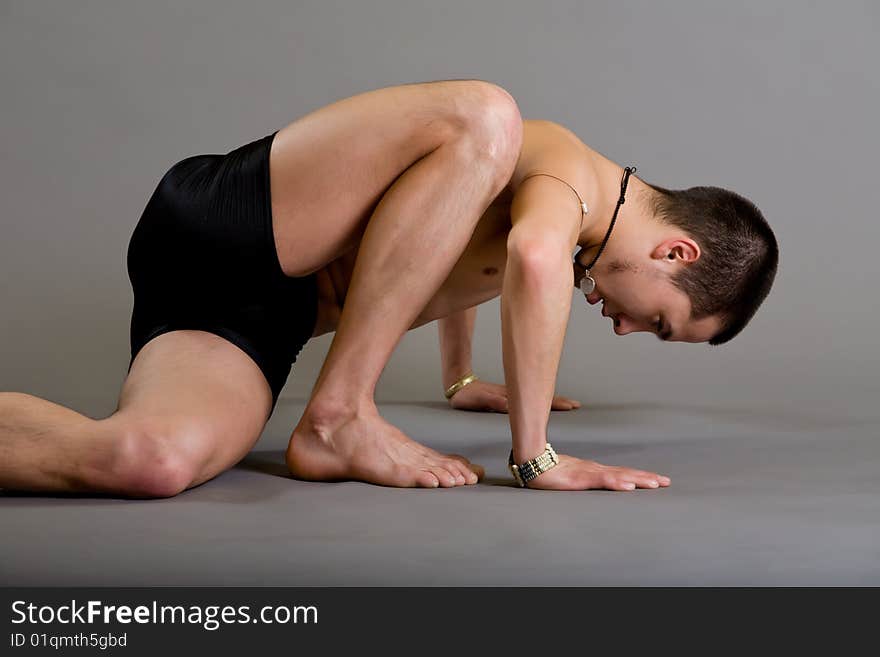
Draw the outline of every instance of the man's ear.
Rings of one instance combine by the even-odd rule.
[[[652,253],[652,258],[670,261],[677,261],[687,264],[692,263],[699,259],[701,252],[697,243],[692,239],[685,237],[677,237],[668,239],[657,245]]]

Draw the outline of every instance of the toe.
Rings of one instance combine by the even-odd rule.
[[[402,465],[397,465],[390,470],[390,472],[386,471],[382,477],[359,477],[365,481],[398,487],[417,487],[436,488],[439,484],[437,476],[428,469],[420,469],[415,467]]]
[[[439,487],[439,481],[437,476],[430,471],[426,470],[421,470],[416,473],[415,478],[416,486],[420,487],[435,488]]]
[[[469,484],[476,484],[484,478],[485,474],[485,470],[482,466],[473,463],[469,463],[466,472],[466,477]]]
[[[468,476],[470,472],[466,465],[459,460],[449,459],[444,465],[454,476],[458,485],[464,485],[468,483]]]
[[[465,484],[476,484],[482,477],[482,469],[481,467],[471,463],[466,457],[458,454],[448,454],[457,464],[457,470],[463,476]]]
[[[435,465],[430,467],[430,470],[437,478],[441,487],[452,487],[456,486],[456,481],[455,477],[451,472],[441,465]]]

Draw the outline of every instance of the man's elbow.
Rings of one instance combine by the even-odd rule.
[[[568,246],[564,241],[543,236],[512,236],[512,231],[507,243],[507,252],[508,264],[516,264],[526,269],[540,271],[559,267],[563,262],[567,264],[571,257]]]

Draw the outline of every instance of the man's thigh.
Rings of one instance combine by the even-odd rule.
[[[509,96],[503,89],[483,80],[445,80],[380,88],[343,99],[311,112],[281,129],[275,137],[270,154],[270,171],[273,223],[276,245],[283,270],[290,276],[302,276],[322,268],[352,248],[359,240],[373,210],[394,180],[413,164],[465,129],[469,119],[494,99],[506,103]]]
[[[146,439],[167,441],[171,452],[191,472],[190,485],[202,483],[231,467],[245,456],[261,435],[271,409],[271,391],[268,383],[255,362],[237,346],[214,334],[195,330],[177,330],[162,334],[148,342],[137,355],[121,390],[118,409],[112,420],[127,427],[138,427]]]

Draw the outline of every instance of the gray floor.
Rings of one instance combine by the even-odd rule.
[[[0,495],[0,581],[17,585],[880,585],[880,417],[826,417],[816,408],[776,413],[663,405],[625,405],[584,408],[574,413],[553,413],[550,438],[558,451],[610,463],[656,470],[673,478],[670,489],[630,492],[547,492],[516,489],[505,468],[510,434],[506,415],[454,412],[439,402],[380,404],[383,415],[412,436],[438,449],[461,452],[488,469],[481,485],[446,490],[392,489],[357,483],[308,483],[284,475],[283,450],[303,403],[282,402],[254,451],[239,467],[174,499],[155,501]]]

